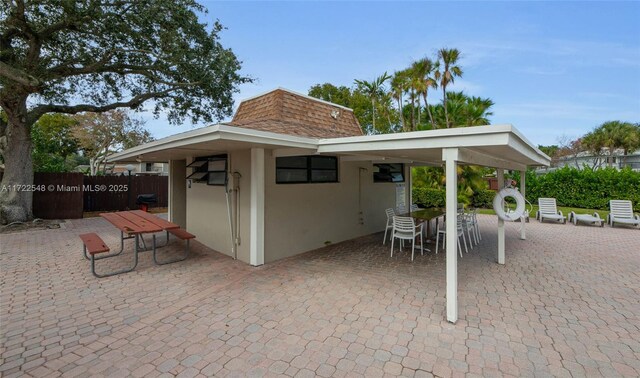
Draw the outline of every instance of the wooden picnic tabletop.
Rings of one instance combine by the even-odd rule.
[[[102,213],[99,215],[111,223],[115,226],[115,227],[128,234],[133,234],[150,233],[162,231],[164,229],[159,225],[155,224],[155,223],[136,214],[132,211],[120,211],[122,212]]]
[[[174,229],[180,228],[180,226],[176,224],[149,213],[141,210],[130,211],[130,213],[134,214],[151,222],[165,230]]]

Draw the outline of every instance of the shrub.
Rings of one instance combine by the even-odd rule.
[[[445,207],[446,203],[446,191],[442,189],[438,189],[419,187],[413,188],[413,201],[417,204],[424,208],[437,207]],[[494,198],[497,192],[487,189],[479,189],[470,197],[459,195],[458,198],[458,202],[478,208],[492,208]]]
[[[497,192],[490,190],[477,190],[473,195],[471,199],[471,206],[478,208],[492,208],[493,204],[493,200]]]
[[[526,198],[533,204],[537,204],[537,199],[541,197],[555,197],[559,206],[608,210],[610,199],[630,200],[634,203],[634,211],[640,211],[640,172],[635,172],[628,168],[621,170],[607,168],[595,170],[585,169],[581,170],[569,167],[565,167],[543,175],[538,175],[533,171],[528,171],[526,178]],[[516,176],[516,180],[520,179]]]
[[[420,206],[425,208],[438,207],[444,207],[445,205],[446,194],[445,190],[439,189],[430,188],[422,187],[414,187],[412,191],[413,201]]]
[[[536,206],[539,197],[551,197],[556,199],[559,206],[605,210],[609,210],[609,200],[613,199],[628,200],[632,201],[636,212],[640,212],[640,172],[635,172],[628,168],[621,170],[610,168],[595,170],[585,169],[581,170],[570,167],[566,167],[539,176],[532,170],[527,171],[526,182],[526,199]],[[445,207],[445,189],[435,189],[416,186],[413,190],[413,197],[415,202],[423,207]],[[477,189],[470,199],[466,199],[459,196],[458,200],[479,208],[491,208],[495,192],[490,190],[482,189]],[[520,182],[519,172],[514,172],[510,177]]]

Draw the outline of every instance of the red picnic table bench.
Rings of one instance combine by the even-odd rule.
[[[85,257],[91,261],[91,266],[92,272],[95,276],[100,278],[125,273],[132,271],[137,267],[138,261],[138,252],[148,250],[144,241],[143,234],[152,233],[152,246],[154,263],[158,265],[163,265],[185,260],[188,256],[190,239],[196,238],[195,236],[182,229],[178,225],[153,215],[140,210],[134,210],[109,213],[100,213],[101,216],[120,230],[120,252],[108,255],[96,256],[98,254],[107,252],[110,250],[99,236],[94,233],[80,235],[83,245],[83,253]],[[134,260],[132,266],[124,269],[102,274],[98,274],[95,269],[95,261],[120,255],[124,249],[124,240],[134,238]],[[156,232],[166,231],[167,238],[165,246],[169,244],[169,235],[171,234],[180,239],[186,241],[184,255],[172,260],[166,261],[159,261],[157,257]],[[143,247],[141,248],[139,242],[142,241]]]

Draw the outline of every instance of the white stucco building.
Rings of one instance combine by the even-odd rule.
[[[498,168],[499,177],[504,169],[524,171],[529,166],[548,166],[551,160],[509,124],[365,136],[350,109],[283,89],[278,89],[242,102],[232,121],[174,135],[115,154],[108,160],[114,162],[142,161],[153,162],[169,162],[169,218],[197,236],[197,240],[211,248],[255,266],[385,229],[385,209],[411,203],[409,166],[414,165],[445,166],[447,181],[447,214],[457,214],[457,164],[472,164]],[[457,270],[456,233],[447,233],[447,318],[454,323],[457,319]],[[504,224],[497,221],[499,239],[497,257],[499,263],[505,263]],[[456,215],[447,217],[446,229],[456,229]]]

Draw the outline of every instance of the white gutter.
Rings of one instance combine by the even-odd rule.
[[[220,139],[285,147],[313,149],[317,149],[317,139],[312,138],[287,135],[244,128],[220,124],[206,127],[177,134],[138,146],[110,155],[107,161],[110,162],[134,158],[140,155],[149,154],[164,150],[183,147],[199,143],[208,142]]]

